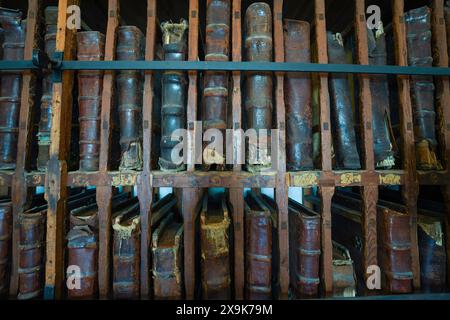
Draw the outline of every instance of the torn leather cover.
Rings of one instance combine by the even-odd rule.
[[[411,76],[411,100],[413,111],[417,167],[422,170],[440,170],[442,167],[437,158],[436,153],[437,142],[436,135],[436,117],[434,97],[435,89],[433,78],[432,76]],[[407,45],[409,66],[418,67],[429,67],[433,66],[433,62],[431,40],[432,36],[431,29],[431,11],[427,6],[409,11],[405,15],[407,38]]]
[[[11,260],[12,236],[13,219],[12,216],[12,204],[10,199],[2,199],[0,202],[0,298],[7,294],[9,287]]]
[[[354,117],[352,108],[350,88],[347,74],[341,74],[333,73],[329,75],[329,89],[330,97],[331,119],[333,134],[333,144],[335,155],[337,169],[349,169],[356,170],[361,168],[360,159],[358,152],[356,138]],[[347,63],[346,57],[346,53],[344,48],[342,36],[338,33],[334,34],[327,32],[328,46],[328,55],[330,64],[343,64]]]
[[[79,109],[80,141],[79,139],[80,151],[80,171],[97,171],[99,167],[100,139],[100,128],[101,104],[103,85],[103,71],[93,70],[80,70],[78,74],[79,98],[78,96]],[[99,32],[91,31],[86,32],[77,32],[77,43],[78,47],[77,56],[79,61],[96,61],[104,59],[104,54],[105,36]]]
[[[231,297],[231,280],[230,257],[230,244],[229,239],[230,233],[230,220],[228,210],[225,199],[223,195],[219,198],[214,198],[205,194],[203,201],[203,205],[200,217],[201,260],[202,299],[207,300],[229,300]]]
[[[143,95],[143,77],[142,72],[134,70],[119,71],[116,81],[118,94],[118,110],[120,118],[120,135],[121,157],[120,170],[141,170],[143,165],[142,150],[142,117]],[[137,27],[131,26],[123,26],[118,28],[118,37],[116,55],[116,60],[134,61],[143,60],[144,56],[144,50],[145,38],[143,34]]]
[[[181,163],[174,163],[172,156],[172,151],[181,142],[178,140],[172,140],[172,136],[177,129],[186,129],[187,79],[185,73],[180,71],[165,71],[162,77],[162,135],[160,147],[161,151],[159,162],[160,169],[163,171],[181,171],[185,170],[185,160]],[[163,42],[164,58],[165,61],[182,61],[186,60],[187,44],[187,35],[188,25],[187,21],[183,20],[178,23],[174,23],[166,22],[161,24]],[[185,156],[184,154],[179,156]]]
[[[227,120],[227,112],[229,92],[229,72],[207,71],[205,75],[203,95],[204,100],[203,105],[203,129],[205,132],[210,129],[220,130],[222,137],[226,138]],[[230,47],[230,17],[231,11],[230,4],[230,0],[208,0],[207,6],[206,23],[206,50],[205,61],[229,61]],[[225,159],[225,139],[222,140],[222,150],[214,148],[219,142],[215,141],[214,146],[209,146],[211,142],[205,143],[203,151],[204,159],[204,169],[209,170],[211,165],[217,165],[217,170],[224,170],[226,162]]]
[[[289,215],[290,259],[291,286],[293,287],[296,298],[314,298],[318,296],[318,289],[320,282],[320,274],[321,234],[321,223],[320,215],[315,212],[292,200],[289,200]]]
[[[0,170],[14,170],[16,167],[17,145],[18,143],[20,104],[21,106],[22,72],[12,71],[1,71],[0,76]],[[3,56],[3,60],[23,60],[24,56],[24,51],[26,31],[26,21],[22,19],[22,11],[0,8],[0,25],[4,31]]]
[[[41,109],[39,125],[38,140],[39,149],[38,154],[37,167],[39,171],[45,171],[49,160],[49,152],[51,140],[52,110],[52,99],[53,89],[52,76],[51,72],[48,70],[44,72],[42,83],[42,94],[40,108]],[[48,57],[53,57],[56,47],[57,22],[58,14],[58,7],[54,6],[45,8],[45,23],[46,27],[45,36],[45,51]]]
[[[307,73],[286,73],[284,80],[284,87],[286,111],[287,130],[286,139],[287,167],[288,171],[310,170],[314,169],[313,160],[313,151],[312,138],[313,134],[312,94],[312,88],[311,75]],[[307,63],[311,63],[310,32],[310,24],[304,21],[285,19],[284,24],[285,62]]]
[[[333,272],[333,297],[356,297],[356,278],[352,259],[348,250],[343,246],[338,243],[333,241],[333,266],[332,264]]]
[[[252,172],[258,172],[271,166],[271,138],[273,103],[273,77],[271,72],[248,72],[245,77],[245,114],[247,122],[247,129],[255,129],[258,142],[250,140],[248,146],[246,154],[247,160],[247,169]],[[250,5],[246,11],[245,20],[246,31],[245,40],[245,44],[246,60],[252,62],[269,62],[273,60],[272,14],[269,4],[258,2]],[[261,130],[265,130],[266,134]]]
[[[174,212],[169,212],[156,229],[153,234],[152,240],[153,267],[154,293],[155,300],[180,300],[184,298],[183,268],[183,225],[174,220]]]

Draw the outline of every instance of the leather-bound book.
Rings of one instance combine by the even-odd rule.
[[[162,80],[162,108],[161,113],[162,122],[161,153],[159,161],[159,166],[162,171],[182,171],[186,168],[184,161],[178,163],[177,159],[172,158],[173,149],[181,142],[172,137],[177,129],[186,129],[186,123],[187,85],[187,79],[184,72],[176,71],[168,71],[163,73]],[[187,33],[188,25],[187,21],[183,20],[179,23],[174,23],[166,22],[161,24],[164,55],[164,61],[182,61],[186,60],[187,46]]]
[[[183,268],[183,225],[175,221],[173,212],[169,212],[154,231],[152,239],[153,269],[154,291],[154,298],[157,300],[179,300],[184,298],[184,291],[183,276],[182,272]]]
[[[9,286],[9,280],[11,264],[12,226],[12,204],[10,199],[2,199],[0,202],[0,298],[4,296],[8,292]]]
[[[205,194],[200,217],[201,260],[201,270],[202,298],[206,300],[229,300],[231,297],[231,279],[230,256],[230,220],[228,210],[224,196]]]
[[[100,135],[101,102],[103,86],[103,72],[98,70],[84,70],[78,72],[78,92],[80,136],[79,142],[80,148],[80,171],[96,171],[99,169]],[[104,59],[105,36],[99,32],[91,31],[77,33],[77,58],[81,61],[96,61]]]
[[[140,227],[139,202],[130,207],[118,212],[113,219],[113,228],[114,232],[113,239],[113,293],[115,299],[126,299],[137,300],[140,296]]]
[[[432,76],[411,76],[411,100],[413,111],[416,150],[417,168],[424,170],[438,170],[442,168],[436,155],[437,140],[436,137],[436,117],[434,96],[435,88]],[[431,41],[432,37],[431,26],[431,10],[427,7],[422,7],[409,11],[405,15],[407,38],[408,60],[409,66],[418,67],[429,67],[433,66],[432,48]]]
[[[273,279],[272,271],[273,267],[273,252],[272,248],[274,223],[276,220],[274,211],[260,196],[250,192],[245,199],[245,270],[246,274],[245,289],[246,299],[251,300],[268,300],[272,299],[273,295],[272,287]]]
[[[387,75],[370,75],[370,85],[372,100],[372,105],[374,148],[374,152],[376,167],[382,169],[388,169],[395,166],[395,161],[393,149],[392,135],[392,131],[390,119],[390,97],[388,79]],[[382,24],[380,24],[375,30],[367,29],[368,39],[369,65],[380,66],[387,65],[386,38]]]
[[[310,170],[314,169],[312,140],[313,132],[312,89],[311,75],[306,73],[289,73],[285,75],[284,84],[284,89],[286,109],[287,128],[286,143],[287,165],[289,171]],[[286,19],[284,23],[285,62],[307,63],[311,63],[310,30],[310,23],[303,21]]]
[[[49,150],[51,141],[52,109],[52,96],[53,90],[52,75],[50,71],[45,71],[42,82],[42,94],[40,108],[41,109],[39,125],[38,142],[39,147],[37,165],[38,171],[45,171],[49,160]],[[48,57],[52,57],[56,49],[57,20],[58,16],[58,6],[50,6],[45,9],[45,23],[46,27],[45,34],[45,51]]]
[[[2,71],[0,78],[0,170],[14,170],[16,167],[16,162],[19,126],[19,116],[21,103],[22,77],[22,73],[15,71]],[[22,20],[22,11],[0,8],[0,25],[4,31],[3,54],[3,60],[23,60],[24,56],[24,48],[26,28],[26,21]]]
[[[289,200],[289,219],[290,255],[290,268],[291,284],[295,298],[314,298],[318,296],[318,290],[320,282],[320,272],[321,236],[321,220],[319,214],[292,200]]]
[[[245,98],[244,102],[245,110],[245,117],[247,120],[247,129],[254,129],[258,138],[258,142],[250,140],[248,145],[247,158],[247,169],[252,172],[260,171],[271,166],[271,138],[273,103],[273,78],[272,73],[256,72],[251,72],[246,74],[245,81]],[[253,62],[269,62],[273,60],[272,14],[269,4],[258,2],[250,5],[246,11],[245,20],[245,51],[246,61]],[[264,134],[261,130],[266,130],[268,134]]]
[[[118,110],[120,117],[120,135],[121,157],[120,170],[141,170],[143,165],[142,144],[142,124],[143,90],[143,73],[135,70],[119,71],[116,79],[118,100]],[[118,28],[118,36],[116,54],[116,60],[132,61],[143,60],[144,56],[144,52],[145,38],[142,32],[135,26],[123,26]]]
[[[450,1],[446,1],[444,8],[444,15],[446,24],[447,34],[447,39],[448,53],[450,56]]]
[[[331,119],[333,134],[333,144],[337,169],[352,169],[356,170],[361,168],[360,158],[358,152],[355,129],[355,124],[352,106],[349,82],[346,74],[340,74],[334,73],[329,76],[330,103],[331,115]],[[347,59],[342,37],[340,33],[334,34],[327,32],[328,46],[328,55],[330,64],[347,64]]]
[[[208,0],[206,14],[206,48],[205,61],[229,61],[230,49],[230,21],[231,9],[230,0]],[[227,128],[227,112],[229,93],[229,79],[228,72],[214,71],[207,71],[205,75],[203,94],[204,99],[203,108],[203,130],[206,131],[211,129],[220,130],[225,138],[225,131]],[[205,143],[204,153],[204,167],[207,171],[211,165],[216,165],[219,170],[225,169],[225,144],[216,149],[217,144]]]
[[[333,297],[356,297],[356,279],[353,261],[347,248],[338,243],[333,241],[333,266],[332,264],[333,272]]]

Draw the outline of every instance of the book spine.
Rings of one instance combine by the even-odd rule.
[[[8,290],[11,258],[11,252],[12,228],[12,207],[11,203],[10,203],[0,205],[0,297],[6,294]]]

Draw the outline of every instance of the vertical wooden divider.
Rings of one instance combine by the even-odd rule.
[[[18,292],[19,245],[20,230],[19,228],[18,217],[25,209],[29,194],[26,181],[26,172],[29,166],[32,132],[32,113],[35,106],[34,101],[34,84],[36,80],[36,76],[35,72],[31,70],[23,71],[21,98],[21,104],[19,120],[19,131],[17,152],[16,167],[12,183],[12,194],[13,212],[12,261],[10,289],[10,297],[15,298]],[[29,0],[28,5],[26,35],[24,53],[24,60],[32,60],[33,50],[38,47],[39,29],[39,13],[41,9],[41,2],[37,0]]]
[[[151,287],[151,271],[152,267],[151,262],[151,208],[153,200],[152,178],[151,174],[152,134],[152,116],[154,92],[153,91],[153,71],[145,71],[145,75],[143,105],[143,169],[138,186],[138,194],[140,205],[141,227],[141,252],[140,287],[141,299],[148,299],[152,297]],[[157,0],[147,0],[147,19],[145,60],[150,61],[154,60],[155,52],[156,28]]]
[[[240,300],[244,300],[245,268],[244,262],[245,258],[244,252],[245,248],[244,221],[244,188],[230,188],[230,202],[232,205],[232,212],[234,231],[234,275],[235,299]],[[232,5],[232,61],[237,62],[242,61],[242,7],[241,0],[233,0]],[[232,98],[233,131],[237,132],[243,128],[242,121],[242,107],[241,84],[241,72],[235,70],[232,74],[233,85]],[[243,142],[240,138],[240,134],[233,137],[234,159],[233,171],[237,173],[241,172],[242,168],[240,161],[237,157],[241,148]]]
[[[364,242],[363,255],[363,271],[367,270],[370,265],[378,265],[377,260],[377,215],[378,185],[378,181],[370,181],[371,185],[364,185],[361,189],[361,194],[363,206],[363,230]],[[360,99],[359,103],[360,107],[363,159],[363,163],[364,169],[372,175],[375,175],[375,165],[373,143],[374,140],[372,128],[372,99],[370,85],[370,76],[364,75],[359,75]],[[365,0],[355,0],[355,24],[357,52],[357,63],[363,65],[369,65],[367,27],[365,13]],[[364,271],[364,278],[368,275]]]
[[[330,111],[330,101],[328,89],[328,74],[319,74],[319,94],[320,116],[321,148],[321,154],[323,177],[319,183],[319,189],[321,197],[322,233],[322,286],[326,295],[333,293],[332,252],[331,221],[331,202],[335,191],[334,184],[334,179],[332,179],[331,138]],[[328,63],[327,38],[325,7],[325,0],[315,0],[315,27],[317,51],[317,62],[324,64]]]
[[[61,299],[63,294],[64,272],[64,245],[65,241],[64,226],[65,206],[67,198],[67,161],[70,145],[72,102],[72,94],[74,75],[74,71],[63,71],[62,76],[62,82],[53,83],[52,114],[52,122],[50,156],[45,183],[46,189],[46,198],[48,202],[47,219],[45,280],[44,299]],[[71,5],[79,5],[79,0],[59,0],[56,47],[56,52],[63,52],[65,60],[74,60],[76,47],[75,38],[76,31],[67,28],[67,8]]]
[[[108,185],[97,186],[96,197],[98,209],[99,225],[99,249],[98,270],[99,292],[100,299],[108,299],[110,293],[110,278],[112,262],[111,257],[111,234],[112,224],[111,217],[112,187]],[[103,84],[101,114],[100,154],[99,167],[99,175],[103,177],[100,181],[107,181],[112,128],[111,123],[111,116],[113,108],[113,100],[115,85],[115,73],[112,69],[104,72]],[[116,44],[116,34],[119,23],[120,5],[118,0],[108,0],[108,18],[106,36],[104,61],[113,61],[115,58]]]
[[[401,132],[403,151],[403,167],[405,171],[405,184],[402,190],[402,196],[408,211],[411,217],[411,235],[412,267],[415,289],[420,289],[420,270],[418,246],[417,231],[417,201],[419,189],[416,167],[416,161],[413,126],[413,118],[410,91],[410,85],[409,76],[398,76],[398,85]],[[394,0],[393,5],[393,26],[395,42],[396,59],[398,66],[408,66],[406,34],[404,11],[404,0]]]

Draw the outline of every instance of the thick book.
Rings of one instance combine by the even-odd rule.
[[[347,248],[338,243],[333,241],[333,258],[332,262],[333,274],[333,297],[342,297],[347,298],[356,296],[356,278],[353,261]]]
[[[12,204],[10,199],[1,199],[0,202],[0,298],[7,294],[9,287],[9,282],[11,263],[12,232],[13,223],[12,210]]]

